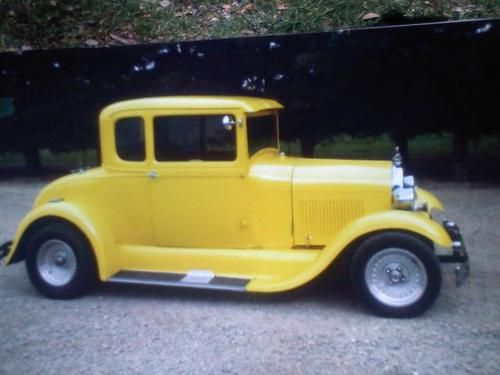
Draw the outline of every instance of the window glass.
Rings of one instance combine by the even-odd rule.
[[[236,130],[234,124],[227,124],[227,121],[222,120],[229,115],[198,115],[196,116],[164,116],[154,118],[154,131],[155,157],[157,161],[188,161],[192,160],[213,161],[231,161],[236,159]],[[233,116],[228,116],[233,120]]]
[[[248,146],[249,156],[251,156],[263,148],[278,148],[278,141],[277,128],[276,115],[269,115],[253,117],[248,117],[247,120]]]
[[[117,121],[115,125],[115,138],[117,154],[122,160],[129,161],[145,161],[144,123],[142,118],[138,117],[132,117],[130,118],[124,118]]]

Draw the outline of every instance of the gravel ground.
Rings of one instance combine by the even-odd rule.
[[[424,316],[408,320],[391,320],[372,316],[355,302],[348,288],[324,287],[309,288],[298,293],[270,296],[151,287],[135,287],[120,285],[104,285],[88,296],[72,301],[56,301],[43,298],[30,286],[23,263],[0,268],[0,374],[24,374],[136,373],[161,374],[169,372],[195,374],[253,373],[418,374],[451,373],[500,374],[500,235],[500,188],[472,187],[466,185],[426,183],[448,208],[448,215],[460,224],[471,256],[471,277],[463,287],[457,289],[453,282],[452,266],[446,266],[442,293],[434,306]],[[0,241],[10,239],[21,217],[28,211],[35,195],[47,181],[17,179],[0,182]]]

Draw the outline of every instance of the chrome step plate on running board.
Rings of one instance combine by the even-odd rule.
[[[201,270],[194,270],[184,274],[172,273],[152,272],[134,271],[122,270],[110,277],[107,281],[115,283],[123,283],[145,285],[169,286],[208,289],[239,291],[246,291],[246,286],[250,280],[246,279],[215,276],[211,271]]]

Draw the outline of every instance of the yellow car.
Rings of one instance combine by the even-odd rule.
[[[40,293],[51,298],[66,299],[80,296],[98,281],[218,289],[252,292],[278,292],[294,289],[313,280],[342,258],[348,265],[354,290],[375,313],[392,317],[408,317],[420,314],[433,304],[441,288],[441,262],[457,262],[457,280],[459,284],[468,276],[468,257],[458,227],[452,222],[439,223],[432,218],[432,213],[443,209],[439,201],[430,193],[416,187],[412,176],[404,176],[399,157],[390,162],[312,159],[289,157],[279,150],[278,112],[283,107],[275,100],[242,97],[151,97],[120,102],[107,106],[100,115],[101,166],[69,175],[51,183],[39,194],[32,209],[20,223],[14,239],[0,248],[5,265],[25,260],[29,277]]]

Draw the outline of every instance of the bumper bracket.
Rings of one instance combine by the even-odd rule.
[[[453,221],[443,221],[443,226],[449,235],[452,241],[452,254],[446,255],[439,255],[438,258],[441,263],[460,263],[455,267],[456,283],[457,286],[461,286],[468,277],[470,273],[469,258],[463,239],[458,226]]]

